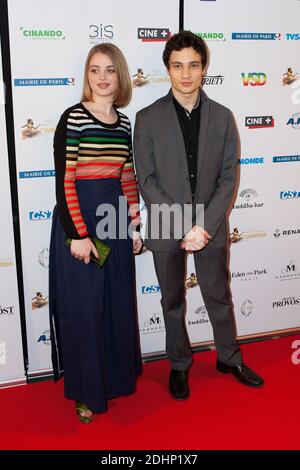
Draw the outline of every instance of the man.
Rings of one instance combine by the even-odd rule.
[[[232,114],[228,109],[208,98],[201,88],[202,78],[207,66],[207,49],[203,40],[190,32],[183,31],[170,38],[165,47],[163,59],[170,77],[171,89],[167,95],[137,113],[134,142],[136,167],[139,187],[148,211],[147,230],[145,244],[153,253],[154,263],[162,294],[162,305],[166,330],[166,351],[172,365],[169,384],[170,392],[175,399],[183,400],[189,397],[188,370],[192,362],[192,354],[185,324],[185,275],[186,253],[193,252],[197,276],[206,308],[212,324],[217,355],[216,370],[225,373],[231,373],[241,382],[250,386],[260,386],[264,381],[243,363],[241,352],[235,338],[230,290],[228,284],[227,253],[228,236],[226,213],[232,199],[236,181],[237,159],[237,133]],[[178,206],[184,211],[182,221],[175,224],[161,214],[157,215],[157,204],[170,207]],[[204,214],[204,223],[199,221]]]

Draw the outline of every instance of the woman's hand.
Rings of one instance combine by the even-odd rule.
[[[99,259],[98,253],[96,248],[92,242],[89,238],[84,238],[86,239],[76,240],[72,240],[71,247],[70,246],[71,252],[71,254],[77,259],[85,262],[83,263],[87,264],[90,262],[90,257],[91,251],[97,259],[98,257]]]
[[[133,252],[135,254],[139,254],[143,246],[143,242],[140,235],[140,232],[133,231]]]

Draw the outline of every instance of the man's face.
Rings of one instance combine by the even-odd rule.
[[[178,92],[184,95],[192,94],[199,89],[201,85],[203,72],[201,60],[201,56],[194,48],[191,47],[185,48],[179,51],[172,51],[169,61],[169,68],[168,72],[170,77],[172,88]]]

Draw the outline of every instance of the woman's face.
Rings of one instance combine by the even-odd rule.
[[[112,61],[108,56],[100,52],[93,55],[90,61],[88,73],[88,79],[93,95],[93,99],[100,98],[111,98],[113,102],[115,97],[118,90],[118,74],[116,69]]]

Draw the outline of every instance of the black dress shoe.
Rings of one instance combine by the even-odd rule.
[[[246,385],[254,387],[258,387],[264,385],[264,380],[252,370],[243,363],[233,366],[228,365],[221,362],[217,360],[216,364],[216,368],[219,372],[226,373],[230,373],[234,375],[237,379],[237,380]]]
[[[169,390],[174,399],[181,400],[186,400],[189,396],[190,392],[188,382],[188,373],[187,371],[183,371],[177,370],[172,369],[170,374],[169,383]]]

